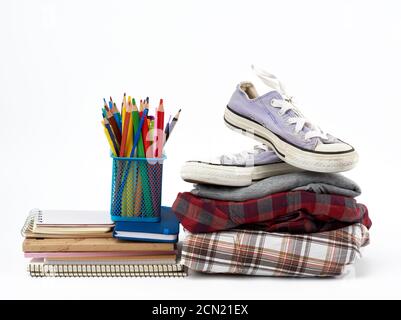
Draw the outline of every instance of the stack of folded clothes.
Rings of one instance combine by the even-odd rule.
[[[253,85],[248,82],[241,83],[231,98],[225,113],[225,121],[229,127],[251,136],[264,144],[251,150],[231,155],[224,155],[212,161],[189,161],[184,164],[181,174],[184,180],[195,183],[194,189],[190,192],[179,193],[173,205],[174,212],[188,233],[183,244],[182,261],[188,268],[199,272],[275,276],[308,277],[328,277],[342,274],[346,266],[352,264],[360,253],[360,248],[370,243],[368,229],[372,225],[366,206],[357,202],[355,198],[361,194],[360,186],[337,172],[353,169],[359,157],[353,147],[323,131],[305,119],[274,76],[264,71],[256,70],[259,77],[274,90],[262,96],[258,95]]]

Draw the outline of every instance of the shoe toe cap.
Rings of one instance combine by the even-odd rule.
[[[322,152],[345,152],[352,151],[353,149],[353,147],[348,144],[339,142],[341,143],[322,144],[318,144],[315,149],[315,151]]]

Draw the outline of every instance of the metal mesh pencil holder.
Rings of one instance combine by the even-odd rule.
[[[112,177],[111,204],[111,217],[113,221],[131,221],[154,222],[160,221],[162,182],[162,178],[163,162],[166,158],[124,158],[111,156],[113,160]]]

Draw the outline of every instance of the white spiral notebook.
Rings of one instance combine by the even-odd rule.
[[[50,265],[40,260],[33,259],[28,265],[28,273],[33,277],[187,277],[187,271],[186,267],[180,264],[141,264],[137,265],[103,264],[52,264]]]
[[[114,226],[114,222],[111,220],[110,215],[107,211],[96,211],[74,210],[48,210],[32,209],[29,214],[22,231],[24,236],[28,233],[54,235],[58,235],[97,234],[110,232]]]

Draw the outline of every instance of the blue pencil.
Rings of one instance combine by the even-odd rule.
[[[118,143],[116,139],[109,123],[107,119],[108,118],[104,118],[103,122],[109,134],[111,140],[113,144],[114,148],[118,155],[119,150],[120,148]]]
[[[135,150],[138,144],[139,139],[140,139],[142,128],[144,121],[147,116],[148,112],[149,109],[145,108],[142,114],[138,128],[136,128],[136,130],[134,138],[134,142],[133,147],[131,151],[130,157],[133,157],[135,153]]]
[[[136,147],[137,147],[141,133],[142,128],[144,121],[144,120],[147,116],[148,112],[148,109],[146,108],[143,113],[138,127],[135,133],[134,140],[133,148],[132,148],[130,156],[131,158],[134,157]],[[131,161],[128,162],[128,166],[125,170],[124,175],[118,191],[119,198],[121,198],[123,190],[125,186],[128,175],[129,169],[130,171]]]

